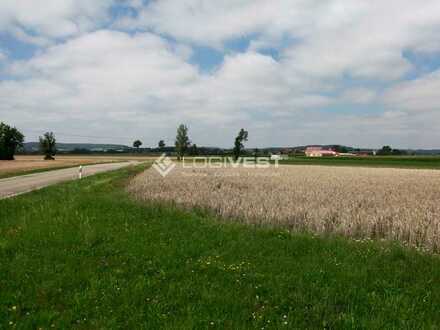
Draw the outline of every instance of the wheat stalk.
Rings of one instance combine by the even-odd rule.
[[[170,201],[186,207],[200,207],[212,209],[220,216],[230,219],[240,219],[246,223],[268,224],[286,227],[295,230],[306,230],[318,233],[334,233],[356,238],[364,238],[398,240],[408,245],[425,248],[434,251],[440,251],[440,172],[433,170],[393,169],[312,166],[282,166],[278,168],[258,169],[233,168],[213,169],[188,169],[177,166],[167,177],[163,178],[151,169],[134,179],[128,189],[139,200]]]

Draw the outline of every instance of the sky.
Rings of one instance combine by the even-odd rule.
[[[173,143],[179,123],[188,125],[191,140],[198,145],[230,147],[241,127],[249,131],[248,147],[291,146],[314,144],[337,144],[373,148],[389,145],[398,148],[440,148],[440,0],[386,0],[355,1],[351,0],[152,0],[1,0],[0,5],[0,120],[17,127],[25,134],[27,141],[34,141],[46,131],[54,131],[59,142],[78,142],[131,144],[134,139],[141,139],[145,146],[154,146],[163,138],[169,146]]]

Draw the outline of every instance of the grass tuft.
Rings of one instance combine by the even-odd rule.
[[[440,259],[436,256],[423,254],[391,244],[366,241],[355,242],[339,238],[321,238],[303,234],[293,235],[282,230],[250,228],[236,223],[225,224],[208,215],[153,203],[140,204],[128,197],[123,187],[142,167],[119,170],[56,186],[0,202],[0,328],[131,328],[295,328],[432,328],[440,326]]]

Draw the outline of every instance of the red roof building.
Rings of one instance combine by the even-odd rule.
[[[339,153],[331,149],[324,149],[321,147],[307,147],[305,151],[306,156],[309,157],[335,157],[339,156]]]

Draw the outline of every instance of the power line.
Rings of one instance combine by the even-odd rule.
[[[82,135],[76,134],[62,133],[55,131],[53,131],[55,135],[61,136],[72,137],[88,138],[105,139],[115,139],[130,140],[130,138],[128,137],[108,136],[102,136]],[[34,133],[41,134],[41,131],[33,130],[24,130],[26,133],[26,131]]]
[[[89,139],[115,139],[119,140],[126,141],[126,144],[129,144],[136,139],[147,140],[147,141],[150,139],[145,139],[141,137],[136,138],[130,137],[107,136],[82,135],[78,134],[63,133],[55,131],[52,132],[57,136],[66,137],[84,138]],[[33,129],[26,129],[22,131],[29,132],[30,132],[38,134],[42,134],[42,131]],[[165,139],[166,144],[172,144],[175,143],[171,140]],[[118,142],[120,143],[106,143],[109,144],[120,144],[123,142]]]

